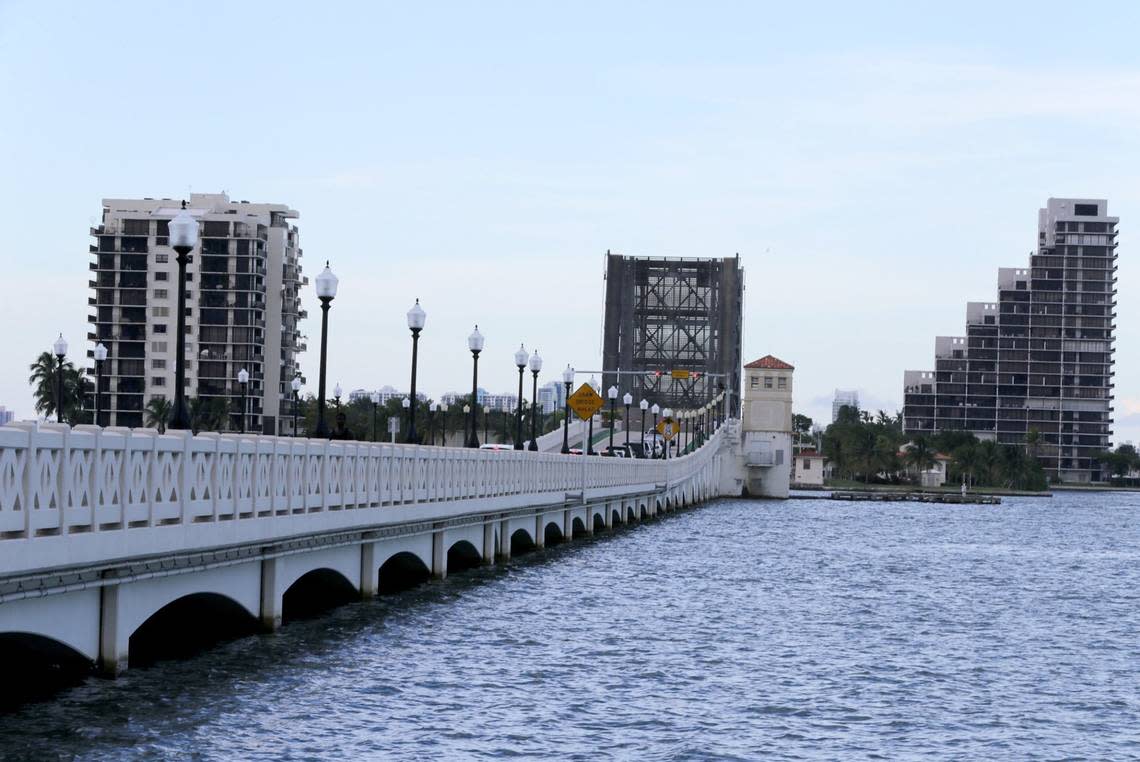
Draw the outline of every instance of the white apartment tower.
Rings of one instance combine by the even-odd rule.
[[[289,222],[300,215],[286,205],[231,201],[226,194],[190,194],[187,210],[200,222],[199,243],[191,254],[186,280],[186,399],[220,400],[229,414],[230,428],[237,429],[238,371],[244,368],[250,373],[248,430],[275,433],[288,429],[291,411],[290,381],[300,373],[296,356],[306,348],[297,326],[302,317],[299,288],[308,282],[301,274],[297,227]],[[167,244],[168,224],[181,207],[178,199],[103,199],[102,223],[91,231],[94,280],[90,280],[93,331],[87,335],[92,345],[101,341],[109,351],[102,375],[100,424],[135,427],[144,425],[144,408],[152,398],[174,399],[177,257]]]

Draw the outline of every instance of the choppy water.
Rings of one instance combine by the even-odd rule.
[[[492,570],[483,570],[381,601],[349,605],[322,619],[290,625],[275,635],[244,638],[192,659],[131,672],[118,681],[92,680],[55,698],[0,717],[0,749],[5,757],[259,759],[469,759],[509,757],[596,759],[994,758],[1140,758],[1140,495],[1095,495],[1010,500],[998,507],[724,501]]]

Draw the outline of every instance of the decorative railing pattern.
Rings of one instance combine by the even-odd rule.
[[[650,484],[674,484],[695,474],[716,453],[719,432],[694,453],[666,462],[564,455],[261,436],[169,433],[162,436],[151,430],[41,424],[0,427],[0,541],[89,532],[128,531],[132,528],[248,520],[268,517],[525,494],[550,493]]]

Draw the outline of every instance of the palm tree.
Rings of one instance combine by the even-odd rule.
[[[963,477],[971,487],[974,485],[975,478],[975,473],[979,463],[979,456],[975,444],[971,443],[967,443],[960,446],[953,451],[953,458],[956,465]]]
[[[982,478],[983,484],[992,485],[998,481],[1001,453],[999,444],[992,440],[981,440],[975,448],[977,460],[976,466],[977,472]]]
[[[915,468],[917,481],[921,484],[922,473],[931,468],[937,463],[936,454],[928,439],[922,436],[917,436],[910,444],[906,451],[904,459],[907,464]]]
[[[1030,427],[1027,431],[1025,439],[1026,451],[1030,458],[1036,459],[1040,440],[1040,433],[1035,427]]]
[[[29,367],[30,371],[29,382],[33,387],[33,394],[36,411],[48,417],[58,415],[59,408],[62,407],[62,419],[73,423],[78,422],[83,405],[83,400],[89,391],[90,382],[69,360],[64,360],[61,366],[55,354],[46,351],[41,353]],[[58,399],[59,393],[59,377],[62,372],[63,394],[62,405]]]
[[[155,397],[150,400],[144,409],[145,415],[145,426],[152,428],[156,428],[160,434],[165,433],[166,427],[171,415],[173,408],[172,403],[167,399],[160,397]]]

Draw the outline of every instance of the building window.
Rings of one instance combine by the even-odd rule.
[[[163,271],[155,272],[155,281],[168,281],[168,273]]]
[[[166,359],[152,359],[152,369],[166,369]]]
[[[750,389],[759,389],[759,377],[755,376],[750,376]]]
[[[156,262],[160,264],[168,263],[169,259],[169,255],[166,253],[156,253]]]
[[[165,353],[167,350],[167,342],[163,341],[156,341],[151,343],[152,351]]]
[[[1097,216],[1098,212],[1098,208],[1096,204],[1074,204],[1074,214],[1077,216]]]
[[[159,376],[151,377],[151,386],[166,386],[166,381],[165,377]]]
[[[764,376],[764,389],[773,389],[773,377],[769,376]]]
[[[169,307],[152,307],[152,313],[154,317],[169,317]]]
[[[786,390],[787,386],[787,377],[778,377],[777,382],[777,388],[781,390]]]
[[[159,299],[164,299],[168,298],[168,293],[167,289],[154,289],[154,298]]]
[[[167,324],[156,324],[154,327],[154,333],[159,334],[163,334],[167,333]]]
[[[806,458],[803,462],[803,470],[811,470],[811,461],[807,459]]]

